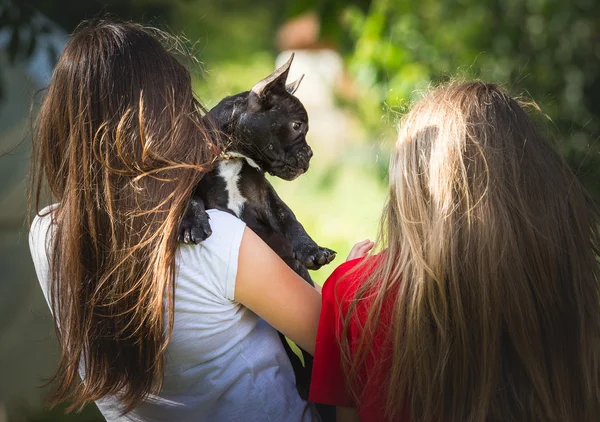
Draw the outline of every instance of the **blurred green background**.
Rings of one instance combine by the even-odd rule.
[[[437,0],[289,0],[221,0],[122,0],[48,0],[30,1],[0,1],[0,421],[102,420],[93,405],[79,415],[64,416],[62,409],[46,410],[42,405],[44,377],[49,376],[58,357],[49,314],[37,283],[27,249],[26,180],[30,151],[30,107],[36,91],[47,85],[51,69],[68,35],[82,19],[107,15],[142,22],[186,38],[184,44],[202,63],[192,67],[195,89],[202,102],[210,108],[224,96],[248,89],[294,51],[296,56],[290,77],[307,74],[297,95],[305,103],[310,117],[309,142],[315,152],[310,171],[294,182],[273,181],[277,190],[319,244],[338,250],[337,262],[312,274],[321,283],[344,258],[355,241],[374,237],[386,195],[388,152],[394,141],[396,119],[432,85],[455,77],[484,79],[502,84],[513,94],[535,99],[546,115],[538,119],[596,201],[600,201],[600,3],[595,0],[462,0],[441,2]]]

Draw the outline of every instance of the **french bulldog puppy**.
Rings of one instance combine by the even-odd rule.
[[[293,95],[303,78],[286,85],[287,76],[293,59],[293,54],[287,62],[248,91],[225,98],[205,115],[229,142],[226,151],[216,163],[214,170],[204,176],[197,187],[182,221],[179,237],[184,243],[197,243],[210,236],[211,230],[206,209],[219,209],[230,213],[241,219],[269,245],[289,266],[309,283],[314,286],[307,269],[317,269],[333,260],[336,254],[333,250],[318,246],[307,233],[292,211],[279,197],[265,176],[266,173],[287,180],[293,180],[307,171],[313,153],[306,141],[308,126],[308,116],[302,103]],[[305,367],[290,348],[285,338],[281,336],[295,371],[297,386],[303,398],[307,398],[313,357],[304,352]]]

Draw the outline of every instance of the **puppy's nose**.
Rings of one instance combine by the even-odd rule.
[[[313,152],[311,148],[309,146],[308,148],[307,155],[309,159],[312,158],[313,154]]]

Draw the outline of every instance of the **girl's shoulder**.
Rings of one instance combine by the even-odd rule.
[[[177,270],[177,282],[180,287],[187,285],[195,292],[204,292],[209,296],[216,294],[225,304],[234,300],[235,285],[237,276],[239,252],[246,225],[242,220],[226,212],[211,209],[207,211],[212,234],[205,240],[197,244],[179,244],[176,258]]]
[[[364,281],[371,273],[373,269],[378,263],[380,259],[380,255],[374,255],[347,261],[339,265],[331,274],[323,285],[322,294],[324,299],[351,300],[355,295],[357,291]]]
[[[230,225],[234,225],[238,226],[245,225],[242,220],[237,217],[231,213],[220,210],[214,209],[205,210],[209,216],[209,218],[211,223],[216,223],[219,225],[225,226]]]
[[[47,206],[36,213],[31,223],[28,237],[31,254],[35,265],[37,261],[45,260],[47,251],[51,243],[51,231],[54,222],[53,211],[58,208],[59,204],[55,203]]]

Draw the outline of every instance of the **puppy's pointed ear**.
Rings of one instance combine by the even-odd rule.
[[[294,53],[293,52],[287,62],[277,69],[271,74],[256,84],[249,93],[248,102],[248,110],[252,112],[258,111],[262,108],[264,101],[268,95],[278,92],[283,92],[287,89],[285,84],[289,71],[290,67],[294,57]]]
[[[297,80],[291,83],[286,85],[286,89],[288,93],[293,95],[295,93],[299,86],[305,75],[303,73]]]

